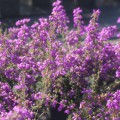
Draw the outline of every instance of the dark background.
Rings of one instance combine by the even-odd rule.
[[[0,16],[1,18],[10,17],[26,16],[31,15],[37,15],[41,13],[45,13],[46,10],[47,13],[51,11],[52,5],[52,3],[56,0],[0,0]],[[103,6],[101,5],[108,3],[105,1],[109,1],[109,2],[112,0],[62,0],[62,2],[67,11],[70,11],[75,7],[79,6],[89,8],[93,8]]]
[[[47,17],[50,15],[52,8],[52,3],[56,0],[0,0],[0,20],[4,25],[4,27],[13,26],[16,20],[17,21],[18,19],[27,18],[31,18],[31,19],[33,22],[37,20],[38,18],[43,17]],[[99,8],[102,12],[99,22],[104,26],[115,24],[117,19],[120,15],[120,0],[62,0],[62,3],[65,8],[72,24],[72,18],[73,20],[72,14],[72,10],[76,7],[80,6],[83,10],[83,14],[86,25],[88,23],[93,9],[97,9]]]

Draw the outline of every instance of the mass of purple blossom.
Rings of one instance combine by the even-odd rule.
[[[10,28],[9,27],[6,31],[2,31],[2,26],[0,33],[0,120],[39,120],[49,112],[50,108],[53,108],[60,112],[64,112],[67,116],[67,120],[120,120],[120,42],[112,42],[108,40],[115,36],[120,38],[120,34],[116,25],[101,28],[98,22],[100,10],[94,10],[88,25],[84,25],[81,8],[74,9],[73,14],[73,20],[74,24],[72,29],[69,28],[69,20],[63,7],[60,0],[56,0],[53,4],[53,9],[51,15],[47,18],[40,18],[38,21],[31,25],[28,25],[31,19],[25,19],[17,21],[14,27]],[[120,17],[117,22],[119,25],[120,21]]]

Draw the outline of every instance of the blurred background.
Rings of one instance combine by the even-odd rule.
[[[56,0],[0,0],[0,21],[7,24],[4,25],[6,26],[10,26],[14,25],[14,22],[19,19],[26,18],[31,18],[31,19],[33,22],[37,20],[38,18],[43,17],[47,17],[50,15],[52,8],[52,3]],[[62,0],[62,3],[67,12],[67,14],[69,17],[72,25],[72,10],[76,7],[81,7],[83,10],[83,14],[86,25],[88,23],[93,9],[101,9],[102,13],[99,22],[104,26],[110,25],[113,24],[117,24],[115,23],[117,19],[120,15],[120,0]]]

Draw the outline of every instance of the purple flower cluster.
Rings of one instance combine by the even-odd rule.
[[[19,20],[16,22],[16,26],[20,26],[25,24],[31,21],[29,20],[31,19],[22,19],[24,20]]]
[[[80,25],[81,25],[85,22],[82,21],[82,17],[83,18],[81,14],[82,12],[83,11],[79,8],[75,8],[77,9],[74,9],[73,14],[74,20],[73,18],[75,28],[76,27],[80,27]]]
[[[112,115],[110,116],[112,119],[112,116],[114,116],[113,120],[119,120],[120,118],[120,90],[118,90],[114,93],[113,93],[111,97],[107,100],[107,104],[106,105],[108,109],[109,113],[110,114]]]
[[[65,33],[68,28],[67,23],[69,23],[69,20],[67,16],[66,17],[66,13],[62,5],[61,4],[61,0],[55,0],[57,1],[53,3],[53,7],[54,7],[50,16],[49,15],[49,19],[51,23],[51,24],[57,33],[61,33],[64,34],[64,31]]]
[[[31,120],[33,117],[33,113],[26,109],[26,108],[18,106],[16,106],[12,109],[14,110],[10,110],[12,111],[2,113],[0,119],[3,120],[26,120],[24,119]]]
[[[114,36],[117,31],[117,27],[115,26],[108,26],[110,27],[105,27],[101,30],[99,38],[101,40],[107,40],[113,36]]]
[[[68,25],[69,21],[63,6],[62,7],[61,2],[62,1],[58,0],[53,3],[53,9],[51,15],[47,18],[41,18],[35,23],[29,26],[30,19],[25,19],[17,21],[15,27],[9,28],[8,27],[7,32],[0,33],[0,120],[35,120],[40,119],[41,116],[49,112],[50,107],[52,107],[60,112],[62,112],[68,116],[68,119],[77,120],[115,120],[120,119],[120,89],[120,81],[119,83],[120,75],[120,43],[111,42],[108,40],[118,34],[117,26],[113,26],[105,27],[101,29],[99,26],[98,19],[100,14],[100,10],[94,10],[89,23],[86,27],[83,23],[82,16],[82,11],[80,8],[76,8],[73,12],[74,29],[70,29]]]

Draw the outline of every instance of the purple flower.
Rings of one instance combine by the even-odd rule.
[[[65,110],[64,113],[69,114],[71,112],[69,110]]]
[[[52,103],[52,107],[55,108],[56,108],[57,102],[55,99]]]
[[[77,8],[73,10],[73,15],[74,27],[78,27],[80,29],[82,24],[85,23],[82,21],[82,17],[83,18],[81,14],[82,12],[83,11],[79,8]]]
[[[61,0],[55,0],[57,1],[53,3],[53,6],[59,6],[61,4]]]
[[[113,92],[113,96],[108,100],[107,99],[107,104],[106,105],[108,109],[111,113],[116,111],[119,112],[120,110],[120,90],[117,90],[114,94]]]
[[[117,20],[117,23],[120,23],[120,16]]]
[[[19,20],[16,22],[16,26],[20,26],[25,24],[31,21],[29,20],[31,19],[22,19],[24,20]]]
[[[107,40],[112,37],[114,36],[117,31],[117,27],[115,26],[108,26],[110,27],[106,27],[101,30],[99,38],[101,40]]]
[[[53,3],[54,8],[53,9],[51,14],[53,15],[49,16],[49,22],[50,20],[51,24],[54,24],[53,29],[56,29],[56,32],[59,33],[65,34],[68,29],[67,23],[69,23],[69,21],[68,17],[67,17],[64,9],[62,5],[61,6],[61,2],[62,1],[58,0],[57,1]]]
[[[75,31],[71,30],[68,34],[66,38],[66,40],[68,44],[69,45],[73,46],[78,43],[79,38],[79,34]]]
[[[61,103],[60,104],[58,108],[58,110],[59,112],[63,110],[65,106]]]

